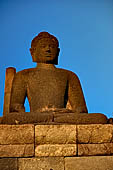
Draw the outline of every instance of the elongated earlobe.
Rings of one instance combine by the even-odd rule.
[[[58,54],[57,54],[59,57],[60,49],[61,48],[58,48]]]
[[[53,62],[53,64],[58,65],[58,58],[60,50],[60,48],[58,48],[56,57],[55,58]]]
[[[29,50],[31,54],[32,57],[33,54],[33,49],[31,47]]]
[[[35,49],[31,48],[29,49],[32,57],[32,61],[35,62],[37,62],[37,59],[35,55],[34,54],[34,50]]]

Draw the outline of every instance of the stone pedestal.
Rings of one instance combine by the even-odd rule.
[[[113,125],[106,124],[104,125],[100,124],[84,125],[65,125],[67,124],[59,125],[39,125],[28,124],[24,125],[0,125],[0,170],[59,170],[113,170]]]

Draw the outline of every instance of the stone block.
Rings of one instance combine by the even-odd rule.
[[[34,145],[32,144],[28,144],[26,145],[0,145],[0,157],[27,157],[34,156]]]
[[[49,157],[45,158],[30,158],[24,159],[26,158],[20,158],[18,161],[18,168],[19,166],[18,170],[64,170],[64,158],[60,157]]]
[[[0,170],[17,170],[17,159],[15,158],[4,158],[0,159]]]
[[[27,125],[0,125],[0,145],[4,145],[13,144],[11,145],[15,144],[13,145],[18,144],[33,144],[34,142],[34,125],[29,124]]]
[[[65,170],[113,170],[113,156],[95,156],[91,157],[69,157],[65,158]]]
[[[47,144],[45,145],[40,145],[35,148],[35,156],[41,156],[39,157],[44,156],[75,156],[77,151],[76,146],[76,144],[59,144],[61,145],[56,144],[52,145]]]
[[[93,155],[91,156],[96,155],[94,156],[99,155],[113,155],[113,143],[106,143],[102,144],[78,144],[78,155],[81,156],[88,156]]]
[[[39,125],[35,126],[35,141],[36,145],[39,144],[75,144],[76,142],[76,125]]]
[[[94,124],[90,125],[77,125],[77,131],[78,137],[77,135],[78,143],[87,143],[85,144],[90,143],[113,143],[113,125],[107,124],[103,125],[101,124],[97,124],[93,125]]]

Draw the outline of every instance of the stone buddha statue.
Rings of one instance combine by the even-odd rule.
[[[56,124],[65,123],[76,124],[80,124],[107,123],[107,118],[104,114],[96,113],[88,114],[88,112],[83,93],[80,82],[76,74],[70,71],[63,69],[57,68],[54,66],[58,64],[58,56],[60,51],[59,47],[59,43],[56,37],[52,35],[47,32],[40,32],[32,41],[30,50],[33,61],[37,63],[36,68],[32,68],[23,70],[16,73],[13,80],[11,92],[10,113],[3,116],[1,123],[12,124],[33,123]],[[30,112],[25,112],[24,103],[27,96],[29,102],[30,108]]]

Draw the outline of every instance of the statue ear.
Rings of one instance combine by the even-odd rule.
[[[60,52],[60,48],[58,48],[57,51],[57,56],[56,57],[58,62],[58,57]]]
[[[30,51],[32,57],[33,51],[33,49],[32,48],[29,49]]]
[[[31,48],[29,49],[32,57],[32,61],[35,62],[37,62],[37,59],[35,55],[34,54],[34,50],[35,49]]]
[[[58,48],[58,52],[57,54],[59,57],[60,49],[61,48]]]
[[[55,59],[53,63],[56,65],[58,65],[58,58],[60,50],[60,48],[57,49],[57,54]]]

